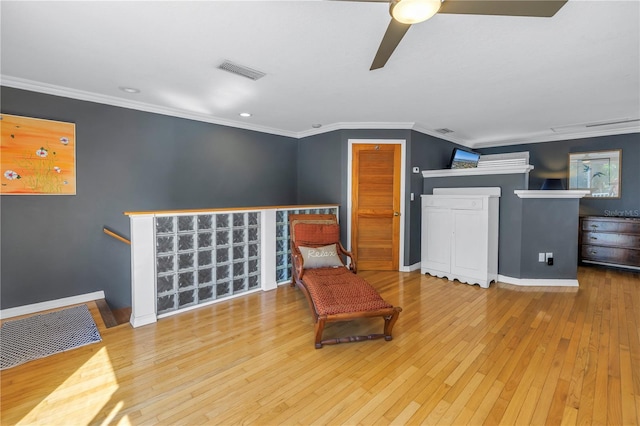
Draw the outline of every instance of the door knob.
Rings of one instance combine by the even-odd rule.
[[[394,212],[394,217],[400,216],[400,212]]]

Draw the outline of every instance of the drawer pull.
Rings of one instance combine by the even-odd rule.
[[[597,251],[593,250],[591,250],[590,253],[593,254],[597,254]]]
[[[596,224],[592,224],[591,227],[594,228],[598,228],[598,225]]]
[[[596,240],[599,238],[592,236],[590,236],[590,239],[592,240]]]

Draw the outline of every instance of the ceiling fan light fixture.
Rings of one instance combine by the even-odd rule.
[[[428,20],[437,13],[441,6],[441,0],[393,0],[390,5],[390,15],[397,21],[404,24],[414,24]]]

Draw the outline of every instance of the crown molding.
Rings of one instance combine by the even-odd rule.
[[[636,133],[640,133],[640,125],[635,125],[628,128],[622,128],[591,130],[583,132],[543,134],[536,134],[519,137],[481,141],[463,140],[450,134],[444,135],[415,122],[340,122],[324,125],[320,128],[297,132],[214,117],[210,115],[174,108],[166,107],[85,91],[0,74],[0,85],[8,87],[113,106],[214,124],[298,139],[339,130],[383,130],[396,129],[411,130],[466,147],[473,149],[496,147],[525,144],[617,135]]]
[[[476,149],[517,145],[539,143],[590,138],[607,136],[611,136],[627,134],[640,133],[640,125],[624,128],[595,130],[591,130],[580,132],[544,134],[544,135],[537,134],[524,137],[509,139],[505,139],[476,142],[472,142],[467,145],[469,148]]]
[[[316,129],[314,128],[297,133],[296,136],[299,139],[338,130],[365,130],[378,129],[383,130],[396,129],[409,130],[413,129],[414,123],[406,122],[338,122],[325,125]]]
[[[3,86],[41,93],[74,99],[141,111],[204,122],[231,127],[288,137],[297,138],[297,133],[269,127],[253,125],[214,117],[210,115],[187,111],[175,108],[166,107],[105,95],[54,85],[4,75],[0,75],[0,84]]]

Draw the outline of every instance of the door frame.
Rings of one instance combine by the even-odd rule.
[[[399,252],[398,266],[400,271],[404,271],[404,252],[405,230],[405,196],[406,174],[406,139],[348,139],[348,150],[347,189],[347,210],[346,214],[347,220],[347,250],[351,250],[351,228],[352,206],[352,180],[353,158],[353,145],[358,144],[399,144],[401,147],[400,184],[400,207]]]

